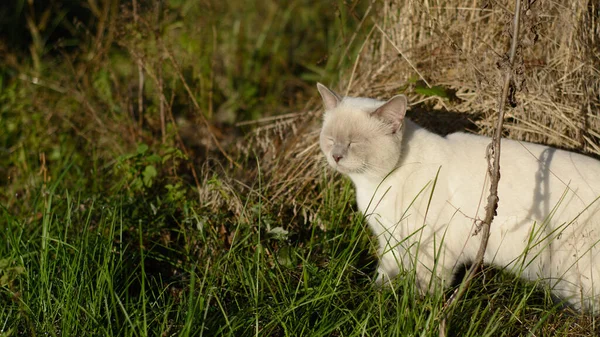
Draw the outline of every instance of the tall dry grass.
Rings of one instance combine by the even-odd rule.
[[[513,13],[512,1],[435,0],[425,1],[387,0],[373,6],[377,14],[367,18],[372,28],[364,43],[353,68],[335,88],[341,93],[385,99],[402,92],[408,96],[413,110],[411,116],[435,131],[447,132],[448,126],[466,118],[474,122],[468,131],[491,135],[502,88],[502,74],[506,67]],[[531,1],[525,5],[514,79],[506,108],[505,137],[546,144],[600,156],[600,0],[560,0],[556,1]],[[319,207],[317,192],[311,189],[324,171],[318,144],[321,110],[316,98],[308,103],[304,111],[264,121],[257,129],[252,148],[261,149],[263,170],[272,177],[274,196],[310,213]],[[450,99],[414,93],[417,86],[442,86],[450,95]]]

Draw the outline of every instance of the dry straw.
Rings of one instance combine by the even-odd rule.
[[[447,125],[466,117],[475,123],[468,131],[489,135],[493,134],[497,101],[502,89],[503,75],[508,62],[506,51],[510,49],[513,2],[460,0],[410,1],[398,0],[380,3],[371,19],[375,27],[367,38],[353,70],[337,88],[340,93],[348,91],[349,95],[388,98],[403,91],[413,104],[411,116],[435,131],[447,132]],[[504,136],[534,142],[600,155],[600,24],[600,0],[559,0],[555,1],[525,1],[520,41],[516,57],[514,79],[507,105]],[[295,212],[300,207],[313,214],[319,206],[319,196],[313,187],[326,171],[318,148],[318,132],[321,121],[321,107],[316,98],[309,102],[304,112],[265,121],[258,129],[252,143],[262,150],[261,163],[273,196],[286,204],[293,204]],[[454,97],[450,99],[415,94],[414,85],[441,86]]]

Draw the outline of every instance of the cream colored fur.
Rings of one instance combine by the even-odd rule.
[[[386,283],[400,272],[401,268],[416,269],[418,288],[430,292],[438,286],[447,286],[458,268],[474,259],[480,242],[476,221],[483,218],[489,184],[485,154],[491,138],[461,133],[457,133],[442,137],[424,129],[405,118],[406,98],[398,95],[386,102],[365,98],[341,97],[319,84],[325,107],[324,120],[320,138],[321,148],[329,164],[338,171],[350,177],[356,188],[357,203],[379,243],[378,283]],[[543,280],[556,295],[577,309],[598,313],[600,309],[600,247],[596,245],[600,238],[600,161],[578,154],[540,145],[503,139],[501,151],[501,177],[499,185],[499,206],[491,228],[491,234],[484,262],[510,270],[529,280]]]

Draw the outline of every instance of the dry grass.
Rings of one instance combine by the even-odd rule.
[[[336,89],[349,95],[387,98],[400,92],[407,94],[412,104],[412,118],[425,121],[425,126],[444,134],[449,124],[460,124],[466,117],[475,123],[469,131],[491,135],[502,85],[502,73],[506,64],[512,13],[511,2],[486,1],[484,5],[465,0],[439,1],[387,1],[382,4],[373,18],[374,26],[352,71]],[[599,113],[600,71],[599,37],[600,0],[563,1],[538,1],[528,6],[523,19],[521,46],[517,53],[515,81],[506,114],[505,137],[547,144],[600,156],[600,117]],[[321,173],[323,169],[318,146],[318,129],[320,125],[320,103],[312,99],[303,112],[263,121],[256,133],[253,144],[261,145],[263,170],[273,177],[272,182],[279,190],[274,196],[305,205],[299,198]],[[414,94],[415,77],[422,83],[442,86],[455,97],[448,99]],[[314,211],[319,199],[312,195],[306,198],[312,202],[308,208]]]

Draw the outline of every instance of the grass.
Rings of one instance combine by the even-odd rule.
[[[16,217],[6,208],[2,208],[1,261],[0,278],[2,307],[0,318],[3,336],[36,335],[175,336],[225,335],[238,336],[326,336],[435,336],[441,308],[450,292],[424,296],[416,293],[412,271],[403,272],[393,288],[381,290],[373,286],[371,279],[374,271],[373,244],[362,217],[352,209],[352,185],[346,181],[333,186],[327,174],[320,181],[326,207],[320,214],[322,225],[288,226],[274,216],[263,203],[265,190],[260,179],[245,202],[241,217],[207,213],[194,202],[184,201],[156,209],[152,198],[117,195],[85,196],[85,191],[65,190],[60,187],[74,166],[68,164],[56,181],[37,190],[30,206],[37,211],[30,217]],[[511,336],[525,334],[571,335],[579,320],[576,316],[567,316],[553,305],[546,294],[508,274],[488,270],[486,283],[477,280],[450,323],[457,336]],[[289,232],[277,230],[282,227],[289,228]],[[227,228],[218,226],[223,222],[228,223]]]
[[[0,336],[325,336],[436,336],[441,310],[452,290],[425,296],[416,293],[412,271],[404,271],[392,288],[378,289],[373,285],[376,244],[355,204],[351,182],[323,169],[317,148],[306,146],[306,139],[313,137],[316,118],[313,81],[336,82],[349,71],[372,27],[368,2],[266,1],[256,8],[243,2],[164,1],[161,8],[140,1],[136,19],[128,2],[91,0],[84,4],[55,4],[39,9],[22,0],[2,9],[3,27],[12,28],[9,38],[0,44],[3,60],[0,66]],[[586,335],[594,333],[595,319],[555,307],[546,291],[499,270],[486,270],[461,302],[449,323],[453,336]],[[236,127],[235,122],[298,111],[298,115],[283,115],[274,121]],[[231,161],[216,147],[211,132]],[[422,95],[440,96],[438,90]]]
[[[441,308],[449,292],[421,297],[414,288],[414,276],[409,270],[402,274],[392,289],[379,290],[370,282],[374,269],[371,238],[365,228],[364,219],[346,206],[352,202],[351,185],[346,182],[329,196],[342,195],[346,197],[324,200],[332,208],[323,214],[324,229],[311,225],[296,233],[283,233],[273,229],[282,223],[271,223],[258,197],[246,204],[247,221],[232,220],[229,233],[222,233],[186,202],[160,211],[162,216],[152,216],[152,203],[120,196],[87,198],[80,193],[60,189],[61,181],[57,180],[54,185],[39,190],[34,206],[39,212],[30,219],[14,217],[7,208],[2,211],[1,281],[1,299],[3,303],[0,318],[3,336],[36,335],[173,336],[229,335],[234,336],[327,336],[435,336]],[[488,270],[485,286],[479,278],[450,323],[457,336],[511,336],[525,334],[571,335],[577,316],[565,317],[544,294],[530,284],[516,281],[513,276]],[[262,191],[257,185],[253,192],[259,196]]]

